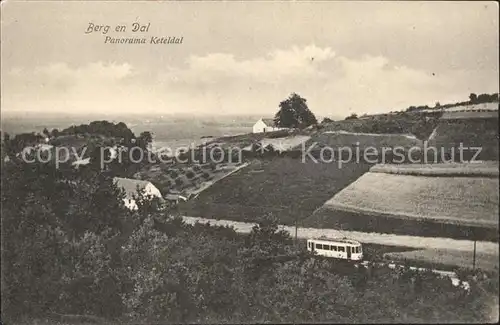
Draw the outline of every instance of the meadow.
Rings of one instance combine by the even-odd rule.
[[[369,169],[369,164],[345,164],[340,169],[336,163],[316,163],[308,160],[304,164],[301,160],[287,157],[270,157],[269,159],[253,160],[249,166],[235,173],[229,177],[217,183],[202,193],[195,199],[179,206],[180,211],[190,216],[241,221],[253,222],[266,213],[272,213],[277,217],[280,224],[293,225],[296,221],[300,222],[311,214],[327,200],[355,180]]]
[[[430,237],[449,238],[463,240],[477,240],[494,242],[498,242],[498,228],[486,227],[468,226],[417,219],[409,219],[395,218],[392,216],[384,216],[379,213],[375,214],[369,214],[330,208],[323,206],[306,219],[302,221],[302,226],[308,227],[347,230],[371,233],[372,232],[386,234],[404,235],[426,237]]]
[[[384,258],[391,260],[402,262],[408,262],[408,264],[415,265],[423,264],[426,266],[430,264],[433,265],[441,265],[445,266],[444,271],[447,265],[449,270],[457,266],[469,269],[473,267],[474,260],[473,252],[456,251],[452,249],[428,249],[424,250],[415,250],[387,252],[383,254]],[[498,255],[494,255],[481,253],[476,253],[475,262],[475,267],[487,271],[494,271],[498,272]]]

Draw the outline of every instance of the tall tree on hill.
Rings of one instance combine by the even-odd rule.
[[[345,120],[347,120],[358,119],[358,115],[356,113],[352,113],[351,115],[345,118]]]
[[[303,128],[307,127],[311,125],[317,124],[317,120],[314,114],[308,108],[306,99],[295,93],[292,93],[286,100],[282,101],[279,105],[280,109],[276,114],[274,119],[276,126],[280,127],[293,128]]]

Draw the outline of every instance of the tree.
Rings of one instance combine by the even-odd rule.
[[[326,117],[322,120],[321,124],[324,124],[333,122],[335,121],[327,117]]]
[[[16,156],[15,155],[16,153],[12,146],[11,141],[12,141],[10,136],[8,133],[4,133],[3,143],[2,144],[5,151],[5,154],[10,157]]]
[[[352,113],[351,115],[345,118],[345,120],[358,119],[358,117],[356,113]]]
[[[306,99],[302,97],[295,93],[292,93],[286,100],[282,101],[279,105],[280,109],[276,114],[274,119],[276,126],[280,127],[291,128],[305,128],[311,125],[317,124],[317,120],[314,114],[309,110]]]
[[[57,128],[53,128],[55,129],[52,129],[51,134],[51,136],[55,138],[58,137],[60,132],[59,131]]]
[[[144,131],[139,135],[138,142],[139,147],[140,147],[145,150],[149,150],[151,146],[153,139],[152,133],[148,131]]]
[[[42,132],[46,137],[50,137],[50,133],[47,128],[44,128]]]
[[[96,168],[101,169],[105,169],[108,167],[103,164],[108,164],[111,160],[111,152],[109,148],[103,147],[99,145],[97,145],[92,149],[90,150],[89,155],[90,161],[90,165]]]
[[[472,93],[469,95],[470,103],[476,103],[477,101],[477,95],[474,93]]]
[[[128,223],[128,211],[123,205],[120,194],[111,179],[97,173],[81,175],[72,169],[64,172],[51,164],[33,163],[7,164],[8,172],[2,174],[2,268],[2,311],[7,310],[9,319],[21,315],[37,314],[52,311],[61,313],[88,312],[96,314],[114,310],[119,312],[117,305],[121,305],[121,300],[110,274],[115,267],[108,246]],[[7,313],[3,313],[3,319]]]

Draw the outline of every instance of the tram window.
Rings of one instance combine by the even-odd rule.
[[[343,252],[345,252],[345,247],[339,246],[338,247],[338,251]]]
[[[321,249],[322,250],[323,249],[323,245],[321,244],[316,244],[316,249]]]
[[[337,246],[333,246],[332,244],[331,249],[333,251],[337,251]]]
[[[358,247],[360,246],[356,247],[356,253],[360,253],[360,247]]]

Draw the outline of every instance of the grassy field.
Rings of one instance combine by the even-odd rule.
[[[252,144],[265,138],[283,138],[289,136],[290,134],[288,130],[282,130],[278,131],[262,133],[251,133],[233,136],[220,137],[206,143],[207,147],[211,145],[216,144],[220,145],[222,148],[233,147],[243,148]]]
[[[425,250],[417,250],[396,252],[396,251],[383,253],[385,258],[396,261],[407,261],[409,264],[428,263],[432,265],[445,265],[449,267],[453,267],[458,266],[464,268],[471,269],[473,265],[473,253],[469,252],[455,251],[451,249],[450,250],[434,249],[429,249]],[[487,271],[494,271],[498,272],[499,263],[498,262],[498,254],[496,255],[476,253],[476,262],[475,267]]]
[[[471,147],[482,148],[475,159],[498,161],[499,157],[498,119],[493,119],[464,120],[445,120],[440,122],[429,139],[429,144],[438,148],[445,148],[457,152],[461,142],[464,147]],[[477,149],[470,151],[475,153]]]
[[[270,159],[260,160],[254,160],[250,165],[227,178],[215,184],[207,190],[201,193],[197,199],[185,203],[179,206],[180,211],[189,216],[240,221],[253,222],[265,214],[271,212],[277,217],[280,224],[293,225],[296,219],[300,221],[308,217],[327,200],[356,179],[369,169],[369,164],[345,164],[340,169],[336,163],[316,163],[310,160],[303,163],[301,159],[294,159],[286,157],[275,157]]]
[[[498,178],[499,174],[499,165],[498,161],[480,161],[475,163],[447,163],[445,164],[441,163],[435,164],[431,163],[425,164],[400,164],[396,165],[386,164],[387,165],[382,164],[373,166],[370,170],[370,172],[377,172],[389,174],[424,176],[436,176],[459,177],[471,177],[476,176],[485,177]]]
[[[326,123],[322,126],[324,131],[341,131],[384,134],[412,134],[422,140],[427,139],[437,124],[438,120],[442,113],[438,112],[422,114],[417,112],[413,113],[401,112],[393,114],[385,114],[375,115],[340,121]]]
[[[395,218],[391,216],[385,216],[378,214],[370,214],[347,211],[336,209],[332,209],[325,205],[313,213],[309,218],[305,219],[301,224],[305,227],[324,228],[346,230],[364,232],[368,233],[373,232],[385,234],[406,235],[410,236],[431,237],[447,238],[469,240],[478,240],[494,242],[498,242],[499,238],[498,232],[498,228],[464,226],[453,224],[417,219],[409,219]]]
[[[263,138],[260,142],[263,147],[268,147],[266,146],[271,145],[277,150],[291,150],[295,148],[300,148],[303,143],[307,142],[310,138],[310,136],[304,135],[294,135],[281,138]]]
[[[409,135],[397,134],[375,134],[353,133],[334,131],[323,131],[323,130],[313,135],[310,140],[306,143],[307,147],[314,143],[318,143],[318,145],[324,145],[335,148],[357,146],[361,149],[372,147],[380,150],[384,147],[388,148],[401,147],[405,148],[418,147],[422,146],[422,141]]]

